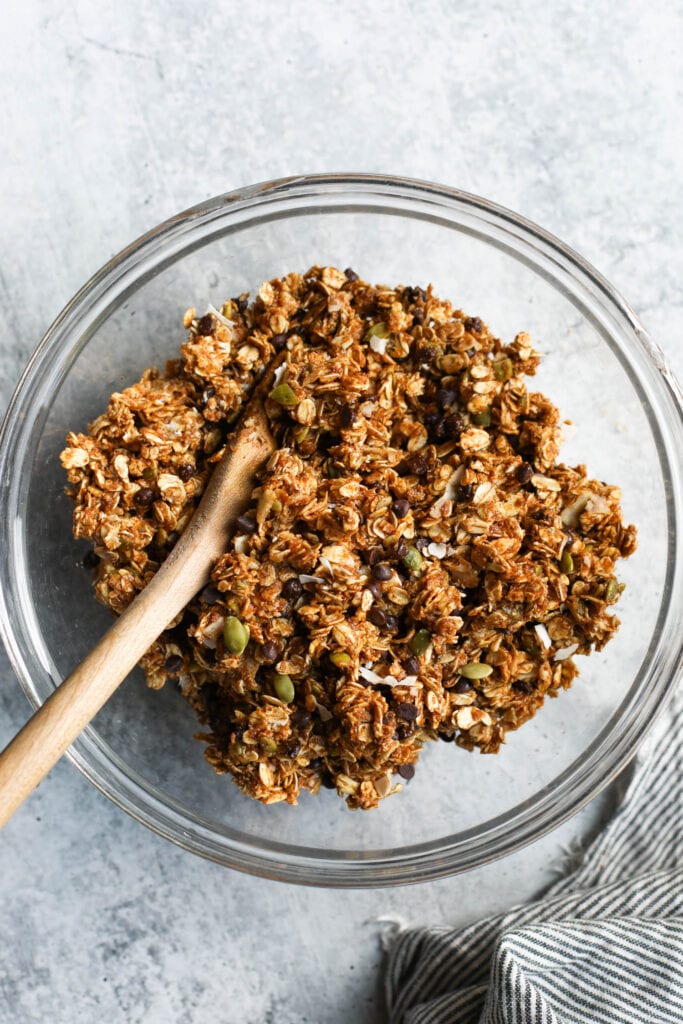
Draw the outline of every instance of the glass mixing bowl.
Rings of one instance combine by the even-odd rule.
[[[361,175],[322,175],[269,182],[212,199],[162,224],[115,257],[78,293],[50,328],[20,381],[3,428],[0,459],[0,542],[3,636],[16,672],[31,703],[38,707],[111,623],[107,611],[94,603],[88,572],[80,565],[85,549],[71,537],[71,510],[58,457],[68,429],[81,429],[105,407],[110,394],[136,380],[143,369],[175,355],[183,338],[182,313],[191,304],[200,310],[291,270],[306,270],[312,263],[352,266],[369,281],[427,285],[471,314],[483,316],[497,335],[510,340],[519,329],[528,330],[544,357],[537,382],[578,429],[561,456],[570,463],[585,462],[593,476],[622,485],[625,517],[639,527],[639,550],[619,568],[627,587],[618,608],[623,627],[604,651],[580,662],[581,676],[570,691],[549,702],[494,758],[436,742],[425,749],[414,780],[373,812],[350,812],[334,792],[303,796],[298,807],[261,805],[241,795],[229,778],[216,776],[204,760],[193,715],[173,684],[153,693],[134,672],[68,753],[89,780],[127,812],[168,839],[218,862],[265,876],[310,884],[357,886],[419,881],[471,868],[530,842],[577,811],[626,764],[673,684],[681,659],[682,565],[680,558],[682,424],[680,395],[662,357],[624,301],[596,271],[551,235],[503,208],[452,189],[404,179]]]

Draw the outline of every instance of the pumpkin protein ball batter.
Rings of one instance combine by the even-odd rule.
[[[137,384],[111,397],[107,411],[92,423],[87,434],[69,434],[62,457],[74,502],[74,535],[95,543],[85,562],[94,568],[97,598],[119,613],[148,582],[190,519],[231,430],[267,362],[285,347],[288,355],[265,406],[279,447],[259,474],[229,548],[215,565],[210,582],[141,660],[150,686],[157,688],[173,676],[205,727],[206,757],[217,772],[229,772],[245,793],[264,802],[296,801],[301,789],[336,788],[351,807],[371,808],[411,778],[423,743],[430,739],[454,740],[461,747],[496,753],[508,730],[519,726],[578,674],[572,656],[602,648],[619,626],[610,609],[622,589],[614,574],[616,560],[635,550],[635,527],[622,524],[619,488],[587,478],[585,467],[559,464],[560,413],[544,395],[528,391],[523,379],[534,374],[540,358],[524,332],[504,346],[478,317],[469,317],[423,288],[370,286],[351,271],[316,267],[263,284],[251,305],[244,295],[199,318],[190,309],[184,318],[189,337],[163,375],[148,369]]]

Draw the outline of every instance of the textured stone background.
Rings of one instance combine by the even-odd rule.
[[[126,243],[173,212],[234,186],[287,174],[328,170],[384,171],[441,181],[487,196],[538,221],[579,250],[618,285],[681,373],[683,173],[682,91],[683,7],[672,0],[646,6],[637,0],[445,2],[210,2],[202,5],[170,0],[105,5],[91,0],[8,0],[0,43],[0,205],[0,291],[4,313],[0,337],[0,406],[4,408],[24,362],[59,309],[86,278]],[[386,914],[434,924],[462,922],[532,895],[547,881],[567,846],[596,826],[610,795],[528,850],[468,876],[403,890],[349,893],[306,890],[244,877],[202,862],[157,838],[110,805],[67,764],[61,764],[7,828],[0,843],[0,1023],[168,1024],[304,1024],[369,1024],[382,1019],[377,916]],[[4,656],[0,655],[0,744],[25,720],[28,708]]]

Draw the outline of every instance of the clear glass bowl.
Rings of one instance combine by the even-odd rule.
[[[189,304],[201,310],[277,275],[315,263],[351,266],[372,282],[428,284],[509,340],[520,329],[528,330],[545,356],[537,382],[579,429],[562,453],[566,462],[586,462],[591,474],[622,486],[625,516],[639,528],[639,551],[619,570],[628,587],[617,609],[624,625],[603,653],[581,660],[581,676],[571,690],[548,704],[492,758],[436,742],[425,749],[414,780],[374,812],[350,812],[334,792],[302,797],[299,807],[261,805],[242,796],[228,777],[216,777],[204,760],[193,715],[171,683],[160,693],[149,691],[136,674],[129,678],[68,754],[95,786],[133,816],[170,840],[218,862],[265,876],[311,884],[357,886],[419,881],[471,868],[530,842],[579,809],[626,764],[671,688],[681,659],[682,565],[680,557],[682,421],[680,395],[663,359],[623,300],[598,273],[554,237],[505,209],[449,188],[401,179],[360,175],[290,178],[220,196],[173,218],[137,241],[104,267],[72,300],[42,340],[19,385],[4,423],[0,457],[0,543],[3,635],[16,673],[32,705],[38,706],[101,636],[111,619],[92,597],[89,575],[80,565],[85,548],[71,540],[71,511],[58,458],[68,428],[81,429],[105,407],[109,394],[135,380],[143,369],[175,355],[184,334],[180,317]]]

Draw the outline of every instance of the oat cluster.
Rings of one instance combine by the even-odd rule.
[[[411,778],[424,741],[438,739],[489,753],[576,676],[574,656],[602,648],[619,626],[611,608],[621,591],[614,564],[635,549],[635,528],[622,523],[619,490],[557,461],[562,434],[558,411],[548,398],[526,388],[540,360],[524,332],[506,346],[483,323],[422,288],[372,286],[350,271],[316,267],[263,284],[251,305],[245,295],[199,318],[187,312],[188,339],[163,375],[148,369],[137,384],[111,397],[107,411],[83,434],[71,433],[62,457],[74,502],[74,533],[95,543],[85,562],[95,570],[97,598],[119,613],[146,584],[190,519],[223,446],[265,364],[285,347],[288,355],[266,406],[279,447],[259,476],[230,546],[213,569],[211,583],[149,650],[142,663],[151,687],[175,677],[203,725],[207,759],[217,772],[229,772],[245,793],[264,802],[296,801],[301,789],[335,788],[352,807],[371,808]]]

